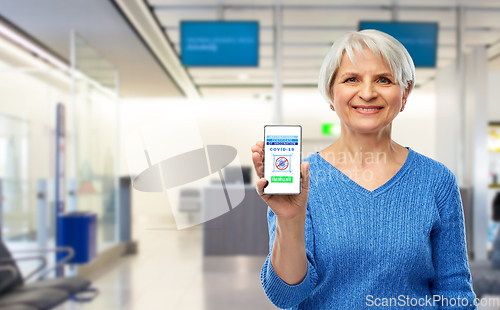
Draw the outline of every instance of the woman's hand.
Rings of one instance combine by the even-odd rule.
[[[307,273],[307,259],[305,245],[305,224],[307,213],[307,205],[309,189],[309,163],[304,161],[301,165],[302,185],[301,193],[297,195],[272,195],[264,194],[263,190],[268,181],[263,178],[263,155],[264,141],[258,141],[252,148],[252,157],[257,174],[260,179],[257,183],[257,190],[262,199],[266,202],[276,216],[276,225],[275,236],[271,256],[271,263],[275,272],[282,280],[290,285],[294,285],[299,283],[303,280]]]
[[[297,195],[272,195],[264,194],[263,191],[268,182],[263,175],[263,165],[264,145],[264,141],[258,141],[252,148],[252,157],[255,169],[260,179],[257,183],[257,191],[261,197],[268,205],[277,217],[278,219],[287,220],[295,219],[298,215],[301,218],[305,219],[309,187],[309,163],[304,161],[301,165],[302,187],[301,193]]]

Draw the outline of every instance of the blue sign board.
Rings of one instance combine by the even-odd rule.
[[[259,40],[259,26],[258,22],[252,21],[181,21],[180,31],[181,45],[181,61],[183,65],[188,66],[258,66]]]
[[[369,29],[375,29],[387,33],[395,38],[404,45],[412,58],[416,67],[435,67],[436,65],[438,36],[438,23],[426,22],[395,22],[373,21],[362,21],[360,24],[360,30]]]

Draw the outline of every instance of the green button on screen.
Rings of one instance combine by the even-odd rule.
[[[291,176],[272,176],[271,178],[271,182],[280,183],[293,183],[293,177]]]

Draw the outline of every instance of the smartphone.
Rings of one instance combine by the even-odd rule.
[[[302,150],[302,127],[299,125],[266,125],[264,128],[264,177],[269,183],[264,189],[264,194],[288,195],[301,194],[301,174]]]

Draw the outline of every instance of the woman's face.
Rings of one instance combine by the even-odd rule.
[[[355,52],[356,65],[353,64],[345,52],[344,54],[334,82],[332,92],[335,111],[344,125],[353,130],[365,133],[378,132],[390,125],[406,102],[408,91],[402,91],[401,86],[397,84],[389,68],[384,62],[379,60],[370,50],[366,48],[363,56]],[[371,109],[367,111],[359,109],[360,108]]]

